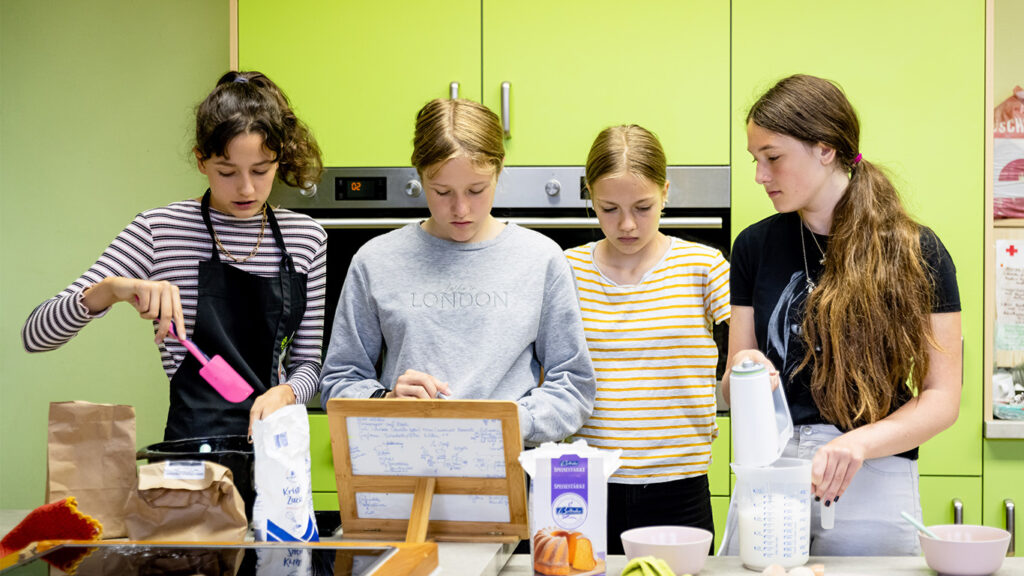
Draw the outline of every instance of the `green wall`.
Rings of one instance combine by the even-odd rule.
[[[0,7],[0,328],[0,508],[32,508],[44,502],[47,403],[68,400],[131,404],[136,408],[139,446],[161,440],[167,405],[167,382],[161,368],[150,325],[122,304],[58,351],[30,355],[21,348],[20,329],[33,307],[66,287],[94,262],[105,246],[139,211],[200,194],[204,184],[189,155],[194,108],[228,67],[228,2],[222,1],[125,2],[113,0],[2,0]]]
[[[1024,42],[1019,41],[1021,25],[1024,20],[1024,0],[994,0],[994,31],[993,86],[993,98],[996,105],[1011,95],[1015,86],[1024,86]]]

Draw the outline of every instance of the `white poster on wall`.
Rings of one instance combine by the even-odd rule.
[[[1024,253],[1024,240],[996,240],[996,332],[995,339],[996,349],[1011,351],[1024,350]]]

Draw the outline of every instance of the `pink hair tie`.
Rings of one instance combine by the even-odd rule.
[[[856,165],[860,162],[862,158],[862,154],[860,153],[859,152],[853,161],[852,160],[852,165]]]

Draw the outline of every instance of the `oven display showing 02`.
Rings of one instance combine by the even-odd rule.
[[[339,201],[352,200],[378,200],[383,201],[387,199],[387,177],[365,177],[361,178],[349,177],[337,177],[335,180],[335,199]]]

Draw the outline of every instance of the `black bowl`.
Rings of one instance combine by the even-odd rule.
[[[137,452],[136,459],[145,459],[150,463],[169,460],[201,460],[214,462],[223,465],[231,470],[235,487],[245,504],[245,512],[248,519],[252,519],[252,509],[255,498],[254,479],[254,459],[253,446],[245,435],[228,435],[175,440],[152,444]]]

